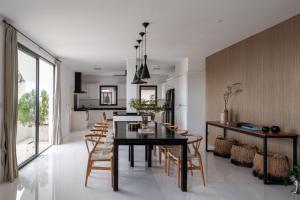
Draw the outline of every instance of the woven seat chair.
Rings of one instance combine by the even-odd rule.
[[[201,174],[203,184],[205,185],[204,169],[203,166],[202,159],[199,148],[202,140],[202,136],[196,136],[191,134],[185,135],[188,139],[188,156],[187,154],[188,170],[192,171],[191,172],[192,177],[193,175],[193,170],[199,170]],[[181,149],[172,149],[167,152],[167,172],[169,176],[170,168],[170,164],[173,162],[176,166],[176,173],[177,185],[180,186],[180,177],[181,169],[180,171],[181,163]],[[198,161],[199,165],[196,165],[194,161]]]
[[[111,178],[113,178],[113,144],[103,142],[103,138],[107,138],[106,137],[102,135],[88,134],[84,137],[89,156],[88,157],[87,168],[86,173],[85,186],[87,186],[87,184],[88,178],[92,170],[110,170],[111,172]],[[110,162],[110,166],[99,166],[98,163],[101,162]],[[97,163],[97,165],[94,164]]]

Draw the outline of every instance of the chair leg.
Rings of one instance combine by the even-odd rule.
[[[111,176],[111,184],[113,188],[113,157],[110,162],[111,162],[111,168],[110,166]]]
[[[176,162],[177,168],[176,176],[177,180],[177,184],[179,188],[180,186],[180,173],[181,175],[180,170],[180,160],[179,158]]]
[[[169,159],[171,159],[168,153],[167,158],[167,176],[170,176],[170,164],[171,160]]]
[[[91,168],[90,165],[90,160],[88,160],[87,165],[86,173],[85,186],[87,186],[88,177],[90,173],[91,170],[89,169]]]
[[[202,179],[204,186],[206,185],[205,182],[204,169],[201,156],[200,154],[199,160],[199,164],[202,177]]]
[[[164,153],[165,159],[165,160],[164,163],[165,161],[164,165],[165,173],[167,173],[167,160],[168,150],[166,149]]]
[[[153,149],[153,155],[156,156],[156,146],[154,144]]]
[[[161,165],[161,155],[162,153],[160,147],[159,149],[159,162]]]
[[[189,162],[191,168],[190,169],[191,176],[193,176],[193,164],[191,160],[187,161]]]

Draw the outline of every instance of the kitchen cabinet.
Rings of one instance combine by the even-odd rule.
[[[71,115],[71,131],[80,131],[87,130],[88,126],[88,112],[86,111],[73,111]]]

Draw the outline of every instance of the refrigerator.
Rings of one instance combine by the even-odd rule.
[[[173,126],[175,122],[175,89],[170,89],[166,91],[165,102],[165,113],[164,122],[169,123],[171,123]]]

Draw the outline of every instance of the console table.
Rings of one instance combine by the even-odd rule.
[[[261,131],[254,131],[245,129],[232,125],[228,125],[215,121],[207,121],[206,124],[206,139],[205,143],[206,147],[206,152],[211,152],[214,150],[209,150],[208,147],[208,134],[209,136],[208,127],[211,126],[218,127],[223,129],[223,134],[225,139],[226,138],[227,130],[234,131],[244,134],[260,138],[262,138],[263,142],[264,165],[264,176],[263,181],[264,179],[264,184],[269,184],[272,182],[268,180],[268,168],[267,170],[268,162],[267,156],[268,150],[268,139],[275,138],[288,139],[292,139],[293,143],[293,153],[292,151],[293,165],[297,165],[297,148],[298,136],[297,134],[285,133],[286,132],[272,133],[271,131],[267,133],[265,133]]]

